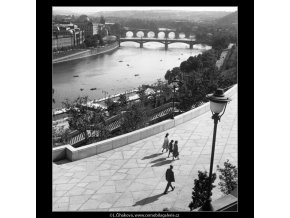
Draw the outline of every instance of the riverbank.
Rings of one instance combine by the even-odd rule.
[[[104,98],[99,99],[95,99],[90,101],[89,100],[87,105],[91,107],[99,107],[106,108],[106,106],[105,101],[108,99],[115,101],[120,97],[118,96],[125,94],[129,101],[133,101],[138,99],[139,98],[137,94],[138,89],[133,89],[128,91],[120,93],[117,94],[112,96],[108,96]],[[61,120],[62,119],[67,118],[68,114],[67,116],[66,109],[64,108],[60,108],[62,109],[57,108],[52,110],[53,112],[53,121]]]
[[[95,48],[83,51],[77,53],[62,57],[58,58],[53,60],[53,64],[65,62],[74,60],[82,58],[88,57],[105,53],[113,50],[118,48],[119,47],[119,43],[117,42],[112,43],[112,44],[97,48]]]

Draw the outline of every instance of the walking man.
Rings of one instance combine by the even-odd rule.
[[[163,144],[162,148],[163,146],[162,152],[162,154],[164,149],[165,149],[167,153],[168,149],[169,140],[168,137],[169,133],[166,133],[165,138]]]
[[[167,193],[169,186],[171,187],[172,191],[175,189],[175,186],[173,186],[172,187],[171,182],[175,182],[174,173],[172,169],[173,169],[173,167],[171,164],[169,169],[167,169],[166,173],[165,177],[166,175],[166,178],[167,182],[168,182],[165,190],[163,194],[167,194]]]

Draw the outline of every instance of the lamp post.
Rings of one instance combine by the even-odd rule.
[[[175,89],[177,88],[179,80],[178,81],[175,77],[171,82],[172,87],[174,92],[173,97],[173,112],[172,119],[174,119],[175,104]]]
[[[224,113],[226,109],[227,104],[231,99],[227,97],[225,97],[223,89],[219,88],[213,94],[209,94],[205,97],[210,101],[210,107],[212,114],[212,118],[214,121],[214,128],[212,145],[211,158],[209,175],[208,186],[208,191],[207,189],[208,194],[208,198],[204,205],[201,207],[199,211],[213,211],[213,208],[211,204],[211,200],[210,196],[211,190],[212,172],[214,159],[215,146],[216,136],[217,126],[218,122]]]

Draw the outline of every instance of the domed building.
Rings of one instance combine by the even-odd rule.
[[[97,34],[98,28],[98,24],[96,23],[91,22],[90,18],[86,15],[82,15],[73,23],[76,24],[82,31],[83,29],[85,38],[89,36],[93,36],[93,35]]]
[[[81,15],[77,20],[77,22],[90,22],[90,18],[86,15]]]

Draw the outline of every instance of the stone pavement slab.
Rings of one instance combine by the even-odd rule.
[[[200,116],[166,131],[147,138],[104,153],[73,162],[59,164],[53,163],[53,211],[162,211],[165,207],[180,210],[189,211],[188,205],[191,200],[191,194],[195,179],[199,170],[204,170],[209,171],[213,129],[213,122],[210,111]],[[237,166],[237,97],[235,93],[232,100],[228,105],[225,113],[218,124],[213,171],[216,172],[216,165],[223,166],[223,162],[229,159],[231,163]],[[180,160],[172,160],[172,155],[167,159],[168,153],[162,153],[162,145],[164,137],[167,132],[169,133],[169,139],[178,140],[180,156]],[[170,164],[174,165],[175,181],[174,186],[176,187],[174,191],[170,191],[165,195],[162,194],[166,186],[165,173]],[[223,195],[218,188],[218,177],[215,182],[216,188],[213,189],[213,194],[212,199],[215,200]]]

